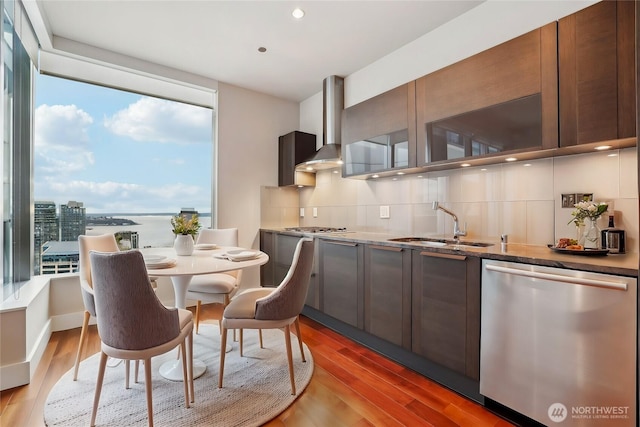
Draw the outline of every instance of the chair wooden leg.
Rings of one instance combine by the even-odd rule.
[[[94,427],[95,425],[96,416],[104,377],[105,370],[108,357],[104,352],[101,352],[100,362],[99,367],[98,376],[96,384],[93,407],[92,412],[90,426]]]
[[[188,348],[188,368],[190,388],[191,403],[194,403],[195,399],[194,386],[193,360],[193,329],[188,336],[189,343]]]
[[[292,354],[291,341],[291,337],[290,324],[285,327],[285,342],[286,346],[288,363],[290,379],[292,392],[291,395],[296,395],[293,366]]]
[[[84,313],[83,322],[82,326],[80,339],[79,343],[75,363],[73,381],[77,380],[78,373],[81,355],[84,344],[87,338],[86,332],[87,332],[89,320],[90,320],[90,313],[85,310]]]
[[[219,379],[218,388],[222,388],[224,370],[224,366],[226,351],[225,352],[226,347],[227,337],[227,329],[223,325],[222,332],[221,341],[220,354],[220,358]]]
[[[148,415],[148,426],[153,427],[153,412],[152,393],[151,372],[152,374],[151,367],[151,358],[146,358],[148,359],[144,359],[145,369],[145,384],[147,405]]]
[[[301,356],[303,362],[306,362],[305,356],[303,348],[303,344],[300,330],[299,317],[299,316],[295,318],[294,324],[296,331],[297,338],[299,345]]]
[[[130,389],[129,381],[130,375],[130,360],[124,360],[125,368],[125,389]]]
[[[258,330],[259,336],[259,340],[260,348],[262,349],[264,348],[263,344],[263,340],[262,331],[261,329]]]
[[[239,341],[240,357],[243,357],[243,329],[240,329],[239,332]],[[234,331],[235,333],[235,328]]]
[[[140,362],[141,361],[137,360],[135,362],[134,380],[134,381],[137,385],[138,381],[139,367]]]
[[[197,335],[199,332],[200,311],[201,309],[201,300],[198,300],[196,305],[195,320],[195,331]]]
[[[190,408],[189,387],[189,382],[187,370],[187,359],[186,344],[183,340],[180,345],[182,356],[183,379],[184,387],[185,398],[186,408]]]

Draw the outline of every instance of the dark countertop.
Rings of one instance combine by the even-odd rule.
[[[328,233],[307,233],[288,231],[276,228],[262,228],[263,231],[270,231],[297,236],[306,236],[324,239],[345,241],[422,250],[437,253],[460,254],[488,259],[523,263],[560,268],[634,277],[638,277],[639,258],[638,253],[616,254],[610,254],[603,256],[592,256],[565,254],[555,252],[545,246],[517,244],[508,243],[503,251],[500,242],[486,241],[495,245],[481,248],[471,247],[460,247],[456,249],[450,246],[436,247],[429,246],[416,242],[393,242],[388,239],[408,236],[401,236],[382,233],[360,232]],[[444,236],[427,236],[430,237],[441,238]]]

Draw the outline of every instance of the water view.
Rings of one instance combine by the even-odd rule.
[[[170,220],[172,215],[168,214],[160,215],[151,214],[143,215],[130,215],[124,214],[120,215],[109,215],[114,218],[131,220],[138,225],[113,225],[87,226],[86,235],[98,235],[123,231],[134,231],[138,232],[140,248],[149,247],[170,247],[173,245],[174,237]],[[199,216],[200,223],[204,229],[211,226],[211,216]]]

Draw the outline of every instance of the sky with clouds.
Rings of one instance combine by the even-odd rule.
[[[192,207],[202,213],[209,213],[211,209],[212,129],[212,110],[189,105],[39,74],[36,78],[34,170],[34,192],[36,201],[53,201],[58,205],[73,201],[83,202],[89,213],[177,213],[182,207]]]

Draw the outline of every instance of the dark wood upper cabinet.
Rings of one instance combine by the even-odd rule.
[[[635,123],[635,32],[634,28],[635,2],[629,1],[603,1],[559,20],[558,26],[559,87],[560,91],[560,146],[567,146],[632,137],[636,136]]]
[[[351,176],[372,173],[387,170],[400,170],[416,166],[415,107],[415,82],[411,82],[343,110],[342,123],[342,151],[344,163],[343,170],[343,176]]]
[[[538,150],[558,147],[557,34],[557,23],[554,22],[425,76],[416,81],[416,109],[418,166],[424,166],[432,163],[512,152]]]
[[[316,150],[316,135],[298,131],[294,131],[279,137],[279,150],[278,183],[279,186],[290,186],[294,185],[303,186],[315,186],[315,174],[306,172],[302,172],[296,171],[296,165],[307,160],[315,154]]]

